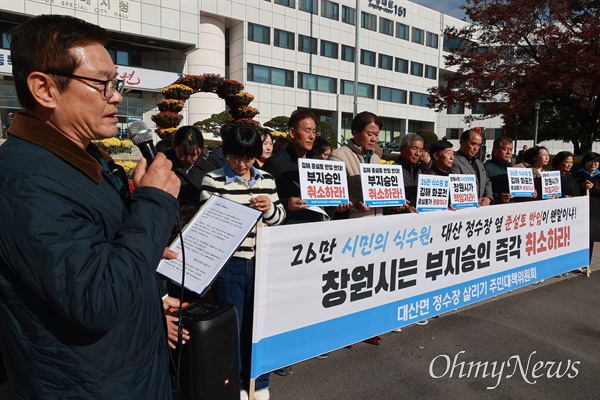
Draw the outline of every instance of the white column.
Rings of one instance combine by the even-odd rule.
[[[215,73],[225,77],[225,19],[216,16],[201,14],[200,16],[199,39],[199,48],[191,53],[187,57],[187,74],[196,75],[200,75],[206,73]],[[195,93],[187,100],[188,114],[188,123],[192,124],[210,117],[212,114],[219,113],[225,110],[225,102],[213,93]]]

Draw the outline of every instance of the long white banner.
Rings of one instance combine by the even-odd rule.
[[[587,197],[527,202],[461,210],[312,223],[262,228],[258,231],[256,286],[251,376],[255,378],[262,374],[315,356],[485,299],[587,265],[589,253],[589,206]]]

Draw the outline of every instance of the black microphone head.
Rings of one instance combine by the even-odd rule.
[[[152,129],[143,121],[134,121],[129,124],[127,129],[128,131],[129,137],[134,144],[138,146],[142,143],[154,140],[153,139],[152,134]]]

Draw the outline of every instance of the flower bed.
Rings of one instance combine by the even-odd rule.
[[[204,81],[204,77],[200,75],[187,75],[180,77],[176,82],[175,80],[175,84],[179,84],[190,87],[194,92],[198,92],[202,88]]]
[[[258,109],[250,106],[244,106],[233,109],[230,110],[230,114],[236,119],[245,118],[252,118],[259,114],[260,113]]]
[[[285,132],[278,131],[275,131],[271,132],[272,135],[275,139],[280,138],[287,138],[288,136],[289,135]]]
[[[174,112],[177,113],[181,111],[182,110],[185,103],[183,100],[171,99],[162,99],[157,105],[159,109],[161,112],[166,111]]]
[[[217,90],[223,83],[224,79],[221,75],[217,74],[208,73],[203,75],[204,80],[202,86],[201,90],[207,92],[213,92]]]
[[[183,118],[179,113],[183,108],[187,99],[195,92],[214,92],[225,101],[233,118],[235,123],[246,123],[258,126],[259,122],[252,119],[261,112],[257,109],[248,105],[255,99],[252,94],[243,91],[244,85],[237,81],[229,79],[225,79],[219,74],[208,73],[201,75],[186,75],[179,78],[171,85],[160,90],[165,99],[157,103],[160,112],[151,117],[157,126],[155,132],[163,139],[172,139],[177,127]]]
[[[177,127],[183,118],[183,115],[168,111],[164,111],[154,115],[151,117],[158,127],[163,128],[172,128]]]
[[[224,80],[217,90],[217,95],[221,98],[225,99],[231,96],[234,96],[242,91],[244,87],[240,82],[233,80],[228,79],[224,79]]]
[[[123,153],[132,153],[132,142],[129,140],[120,140],[116,138],[107,138],[109,139],[97,140],[92,141],[96,146],[104,151],[108,154],[111,155]]]
[[[161,88],[161,92],[166,99],[187,100],[194,91],[193,89],[187,86],[180,84],[174,84],[162,89]]]
[[[161,139],[173,140],[173,138],[177,129],[176,127],[172,127],[170,128],[159,128],[155,129],[155,131]]]
[[[125,172],[129,178],[132,178],[134,173],[135,168],[137,165],[137,163],[133,161],[116,160],[115,162],[120,165],[124,168]]]

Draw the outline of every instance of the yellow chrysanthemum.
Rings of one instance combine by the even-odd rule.
[[[136,166],[137,166],[137,163],[132,161],[127,161],[117,160],[115,162],[123,167],[125,171],[128,176],[133,176],[134,171]]]

